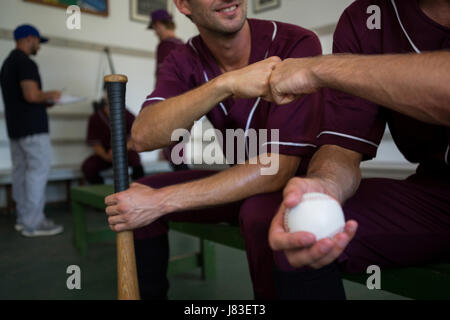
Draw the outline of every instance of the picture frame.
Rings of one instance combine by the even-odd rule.
[[[58,7],[63,9],[67,9],[71,5],[78,5],[82,12],[86,13],[105,17],[109,16],[109,0],[52,0],[51,2],[47,0],[22,0],[25,2],[49,6]]]
[[[150,23],[150,13],[158,9],[166,9],[169,13],[173,13],[173,0],[130,0],[130,19],[133,21],[148,24]]]
[[[277,8],[279,8],[281,5],[281,0],[253,0],[253,9],[254,13],[259,13],[264,11],[271,10]]]

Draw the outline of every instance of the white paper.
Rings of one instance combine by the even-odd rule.
[[[60,99],[56,102],[56,105],[64,105],[77,103],[86,100],[86,98],[84,97],[75,96],[68,94],[63,94]]]

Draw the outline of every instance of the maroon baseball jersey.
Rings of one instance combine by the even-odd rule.
[[[165,59],[170,53],[173,50],[178,48],[179,47],[184,45],[183,41],[177,38],[167,38],[169,39],[162,40],[159,44],[157,48],[157,55],[156,59],[157,61],[156,74],[157,74]]]
[[[238,99],[228,98],[220,103],[208,113],[207,117],[216,129],[220,130],[225,138],[227,129],[241,129],[247,132],[251,129],[279,129],[279,141],[271,141],[271,135],[269,130],[266,146],[270,153],[272,144],[278,144],[280,154],[310,157],[316,149],[316,138],[320,123],[320,95],[313,94],[285,106],[278,106],[258,98],[252,99]],[[153,104],[184,93],[202,85],[220,75],[221,71],[214,57],[200,36],[192,38],[182,49],[174,51],[168,56],[160,70],[156,87],[153,93],[146,98],[143,108]],[[251,55],[248,63],[252,64],[271,56],[277,56],[283,59],[315,56],[321,54],[321,45],[316,35],[310,31],[297,26],[278,22],[252,19],[248,19],[251,31]],[[243,160],[235,158],[233,164]],[[223,145],[224,153],[227,145]]]
[[[318,145],[335,144],[362,153],[365,159],[374,158],[387,123],[397,146],[401,152],[409,161],[431,167],[437,165],[441,167],[449,164],[449,151],[450,131],[448,127],[428,124],[414,119],[365,100],[334,90],[326,90],[326,99],[323,125],[319,134]],[[348,7],[341,17],[334,35],[333,53],[376,54],[384,54],[420,52],[450,49],[450,29],[438,24],[424,14],[419,5],[417,0],[358,0]],[[370,30],[367,26],[367,20],[371,14],[366,13],[370,5],[377,5],[381,10],[381,29]]]
[[[109,119],[104,110],[100,109],[92,115],[90,116],[88,124],[87,141],[88,145],[101,144],[107,152],[111,147],[111,134],[110,130]],[[135,118],[133,114],[126,110],[126,130],[128,137],[131,135],[131,129]]]

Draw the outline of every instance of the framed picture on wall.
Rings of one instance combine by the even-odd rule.
[[[78,5],[82,12],[103,16],[109,16],[109,5],[108,0],[50,0],[52,1],[46,0],[25,0],[23,1],[28,2],[50,6],[59,7],[65,9],[71,5]]]
[[[164,9],[171,13],[173,12],[173,0],[130,0],[130,17],[132,21],[140,22],[142,23],[149,24],[150,20],[150,13],[158,9]]]
[[[273,9],[277,8],[281,6],[281,0],[253,0],[253,7],[254,13],[258,13],[264,11]]]

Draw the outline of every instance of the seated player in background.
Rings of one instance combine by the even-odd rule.
[[[82,171],[87,181],[91,184],[103,184],[104,180],[100,173],[102,171],[112,167],[112,162],[111,135],[109,121],[109,105],[106,91],[105,96],[97,107],[94,113],[89,119],[87,137],[87,143],[93,147],[94,154],[86,159],[82,165]],[[136,180],[144,176],[144,172],[139,155],[136,151],[132,150],[129,138],[127,143],[128,155],[128,163],[132,168],[132,179]],[[130,137],[132,127],[135,117],[126,109],[126,124],[127,136]]]

